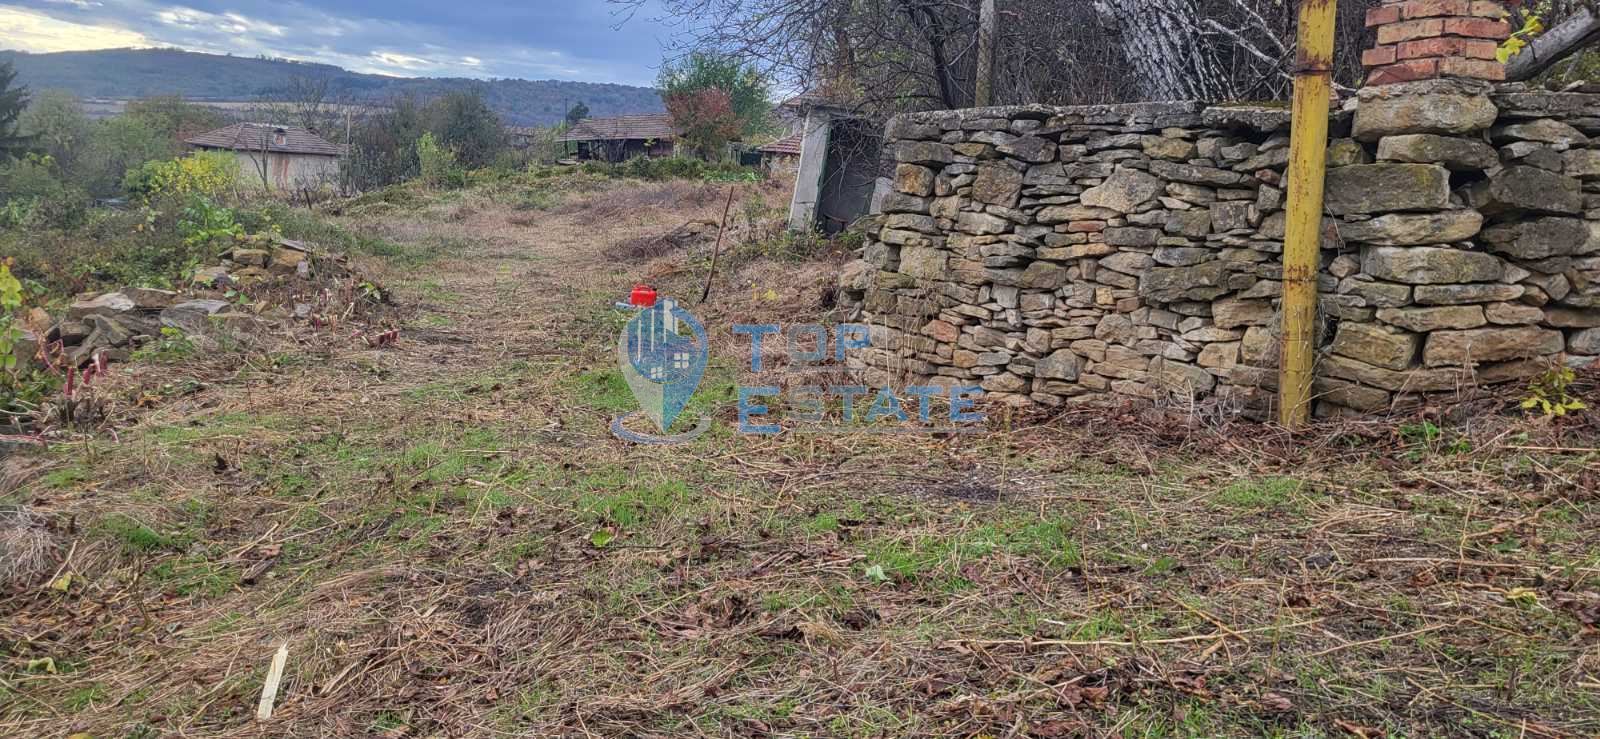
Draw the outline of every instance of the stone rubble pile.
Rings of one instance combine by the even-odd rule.
[[[227,336],[236,339],[252,337],[268,324],[259,316],[215,295],[218,291],[275,278],[297,277],[310,280],[314,255],[305,244],[283,240],[270,249],[236,248],[225,254],[221,265],[197,270],[192,283],[213,297],[184,296],[176,291],[134,287],[81,298],[70,306],[65,316],[53,324],[43,337],[46,347],[60,341],[67,361],[78,368],[92,361],[97,354],[111,362],[126,361],[136,349],[162,336],[164,329],[172,329],[191,337]]]
[[[842,292],[861,320],[874,326],[873,346],[850,358],[877,385],[918,381],[979,386],[1007,403],[1056,405],[1110,394],[1191,402],[1211,397],[1257,415],[1269,411],[1276,388],[1288,111],[1162,103],[1064,108],[1031,106],[910,114],[891,120],[885,137],[897,163],[893,190],[884,197],[862,257],[841,276]],[[1600,356],[1600,139],[1600,95],[1544,92],[1471,80],[1430,80],[1364,89],[1354,108],[1333,117],[1320,284],[1324,325],[1315,389],[1321,416],[1383,411],[1432,393],[1535,377],[1564,355],[1575,365]]]

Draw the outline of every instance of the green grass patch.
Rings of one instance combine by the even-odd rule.
[[[133,554],[142,554],[163,551],[181,551],[190,543],[186,536],[163,533],[129,515],[117,513],[104,517],[96,527],[105,536],[118,543],[124,551]]]
[[[1283,508],[1289,505],[1301,491],[1304,486],[1304,482],[1291,478],[1279,477],[1238,481],[1226,487],[1213,496],[1213,501],[1222,506],[1230,508],[1257,511]]]

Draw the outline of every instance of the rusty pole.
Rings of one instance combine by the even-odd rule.
[[[1310,419],[1318,298],[1318,281],[1331,78],[1337,0],[1303,0],[1300,4],[1289,168],[1286,234],[1283,255],[1283,309],[1279,404],[1281,424],[1294,429]]]

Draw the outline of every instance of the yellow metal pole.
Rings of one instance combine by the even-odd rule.
[[[1302,0],[1299,12],[1297,61],[1295,71],[1286,232],[1283,256],[1283,314],[1279,404],[1281,424],[1293,428],[1304,424],[1310,418],[1316,329],[1321,232],[1336,5],[1336,0]]]

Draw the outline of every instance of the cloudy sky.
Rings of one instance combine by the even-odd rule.
[[[350,2],[275,0],[178,0],[0,0],[0,47],[38,52],[128,47],[170,47],[243,56],[267,55],[334,64],[354,71],[404,76],[510,77],[651,85],[670,30],[654,22],[649,7],[625,22],[617,7],[602,0],[530,0],[520,3],[473,0],[357,0]]]

